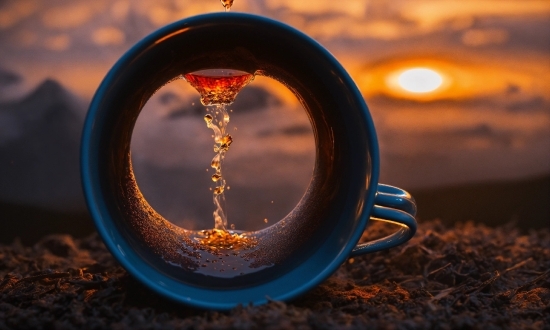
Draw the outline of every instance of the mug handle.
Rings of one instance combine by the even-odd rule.
[[[374,220],[388,222],[402,226],[398,231],[388,236],[368,242],[357,245],[350,253],[350,257],[356,256],[388,249],[399,245],[407,241],[414,236],[417,226],[415,217],[417,209],[415,200],[409,193],[399,188],[382,184],[378,184],[377,191],[375,198],[375,204],[371,212],[371,219]]]

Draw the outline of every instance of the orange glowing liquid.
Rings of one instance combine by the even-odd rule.
[[[233,142],[232,136],[226,132],[230,117],[225,106],[233,102],[238,92],[255,77],[251,74],[240,71],[221,69],[214,70],[206,70],[185,74],[184,78],[198,91],[201,97],[201,103],[207,107],[207,113],[204,117],[207,127],[213,130],[215,155],[211,162],[211,167],[216,171],[211,177],[213,184],[213,202],[216,208],[213,213],[214,221],[214,229],[201,231],[196,233],[195,241],[208,248],[217,251],[226,250],[248,250],[254,248],[258,242],[252,237],[227,231],[227,217],[224,210],[226,182],[222,174],[222,166],[225,155]]]
[[[201,96],[201,103],[206,106],[215,105],[228,104],[232,104],[238,92],[253,79],[253,75],[242,71],[226,70],[204,70],[196,72],[185,74],[184,78],[198,91]]]

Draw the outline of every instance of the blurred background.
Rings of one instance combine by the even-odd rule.
[[[231,11],[252,13],[282,21],[306,33],[327,48],[349,72],[367,101],[375,122],[381,150],[381,182],[409,190],[418,202],[420,221],[438,218],[447,223],[471,220],[494,226],[512,221],[524,230],[550,226],[550,19],[550,2],[535,0],[320,0],[313,2],[285,0],[236,0]],[[79,149],[81,129],[89,102],[107,71],[128,48],[159,27],[192,15],[224,11],[219,0],[49,0],[0,0],[0,242],[10,242],[17,236],[28,244],[48,233],[60,232],[83,236],[94,230],[85,206],[79,179]],[[231,128],[234,139],[223,169],[230,189],[226,192],[229,223],[240,229],[256,230],[276,222],[292,210],[307,188],[314,164],[314,143],[309,120],[293,95],[279,83],[264,77],[258,77],[239,94],[231,109]],[[132,142],[132,157],[139,186],[154,208],[169,220],[186,228],[207,228],[213,225],[208,165],[213,156],[211,134],[201,117],[205,114],[197,93],[182,80],[168,84],[150,99],[137,121]]]

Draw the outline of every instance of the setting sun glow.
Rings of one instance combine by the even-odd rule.
[[[378,63],[364,72],[358,84],[365,95],[372,95],[381,94],[398,99],[407,99],[425,102],[443,99],[457,99],[471,96],[475,93],[491,87],[486,83],[481,86],[476,85],[477,80],[473,78],[473,72],[481,72],[477,67],[460,65],[451,60],[426,58],[417,58],[409,59],[397,58]]]
[[[408,91],[414,93],[426,93],[434,91],[442,85],[443,79],[440,74],[433,70],[425,68],[413,68],[404,71],[399,75],[398,80],[399,86]]]

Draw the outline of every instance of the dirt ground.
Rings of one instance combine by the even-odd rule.
[[[217,312],[198,310],[166,300],[149,291],[127,274],[113,259],[96,235],[81,240],[61,235],[47,236],[32,247],[27,247],[16,241],[10,245],[0,245],[0,329],[294,329],[550,329],[550,229],[545,229],[523,235],[512,225],[494,228],[468,223],[448,228],[436,221],[420,223],[417,235],[408,244],[386,251],[350,259],[328,280],[297,300],[287,303],[274,301],[262,306],[240,306],[229,312]],[[382,234],[391,228],[373,224],[364,236],[364,240]]]

